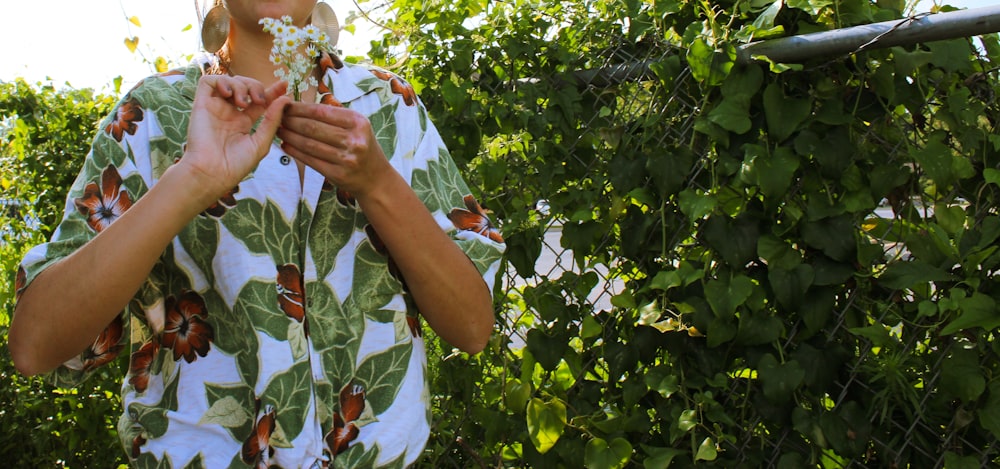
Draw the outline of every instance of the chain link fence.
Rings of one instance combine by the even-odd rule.
[[[587,96],[583,101],[590,104],[578,117],[585,137],[600,141],[616,140],[616,147],[596,145],[599,151],[610,152],[601,158],[568,154],[568,164],[586,165],[586,170],[610,171],[607,167],[593,168],[600,161],[614,161],[614,153],[646,154],[652,149],[689,148],[700,162],[708,158],[699,146],[696,127],[703,110],[698,86],[687,67],[682,66],[670,78],[651,72],[650,63],[683,62],[683,51],[651,47],[644,53],[632,47],[612,48],[589,56],[603,58],[603,64],[590,70],[539,79],[553,87],[574,86]],[[887,402],[901,397],[886,396],[868,382],[872,356],[888,352],[869,340],[862,340],[834,385],[839,392],[829,394],[828,408],[835,409],[859,395],[884,404],[882,411],[865,417],[872,427],[868,435],[848,435],[848,438],[868,438],[872,453],[853,460],[821,457],[823,467],[898,467],[891,461],[916,459],[935,462],[934,467],[944,467],[945,451],[958,448],[965,456],[973,456],[985,467],[993,463],[1000,447],[993,436],[959,431],[975,417],[958,409],[945,429],[939,426],[940,416],[927,420],[921,410],[928,400],[935,399],[946,352],[932,355],[939,361],[925,363],[923,346],[932,330],[919,334],[900,334],[902,347],[891,351],[899,365],[925,377],[923,383],[899,383],[912,391],[899,402]],[[530,327],[544,322],[537,310],[525,308],[519,300],[527,288],[539,288],[559,280],[565,303],[595,314],[613,311],[612,299],[624,291],[633,273],[621,270],[617,257],[623,247],[606,244],[623,237],[622,233],[608,233],[592,252],[574,251],[565,239],[564,224],[576,210],[591,210],[586,206],[564,206],[553,212],[547,200],[538,200],[536,207],[546,221],[540,253],[534,267],[534,275],[521,276],[511,267],[504,274],[504,294],[509,298],[502,311],[507,321],[499,326],[511,351],[524,347]],[[810,444],[792,427],[778,433],[763,424],[764,416],[751,410],[744,425],[745,433],[723,447],[737,455],[750,448],[768,455],[760,467],[777,467],[782,455],[792,451],[808,453]],[[852,299],[834,313],[836,327],[822,332],[830,338],[849,334],[848,315],[871,317],[875,323],[892,324],[885,314]],[[891,160],[906,161],[907,139],[888,139],[874,132],[862,137],[870,144],[880,147]],[[669,251],[692,241],[690,227],[684,226],[662,239],[639,239],[630,241],[663,246]],[[658,134],[629,139],[622,137],[637,129],[629,128],[628,122],[646,122],[659,119]],[[734,378],[723,401],[744,401],[745,382]],[[873,238],[889,256],[901,255],[893,241]],[[892,221],[892,210],[884,205],[870,215]],[[785,344],[789,348],[797,330],[807,327],[800,321],[792,326]],[[615,122],[624,123],[616,128],[606,128],[609,109]],[[696,162],[687,182],[705,168]],[[575,289],[585,290],[585,295],[569,294]],[[920,145],[911,138],[909,145]]]

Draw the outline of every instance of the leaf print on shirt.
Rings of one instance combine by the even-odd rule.
[[[130,361],[129,376],[130,374],[129,382],[135,389],[137,393],[143,393],[147,389],[149,381],[152,363],[160,348],[160,344],[154,340],[150,340],[142,345],[136,352],[132,354]]]
[[[116,141],[121,142],[125,132],[133,136],[137,129],[137,122],[142,121],[144,112],[142,106],[135,98],[130,97],[117,108],[117,113],[114,119],[105,127],[105,131],[113,137]]]
[[[370,115],[366,116],[369,120],[377,141],[387,159],[392,160],[396,152],[398,131],[397,126],[396,111],[397,105],[385,105]]]
[[[362,386],[355,384],[349,384],[340,391],[340,411],[333,413],[334,425],[325,437],[327,449],[332,455],[340,454],[357,438],[360,431],[354,421],[360,417],[365,407],[365,391]]]
[[[242,461],[258,469],[266,469],[270,466],[269,459],[274,455],[274,449],[270,444],[270,439],[275,427],[275,411],[272,405],[265,405],[263,411],[260,407],[260,400],[258,399],[256,403],[257,409],[257,417],[252,429],[250,436],[244,441],[241,452],[241,457]]]
[[[74,199],[74,204],[79,212],[87,218],[87,223],[94,231],[99,232],[106,228],[131,207],[132,203],[127,191],[122,190],[123,181],[115,166],[108,165],[102,172],[101,183],[100,187],[92,181],[85,186],[83,197]]]
[[[275,260],[275,264],[286,262],[297,257],[297,235],[293,230],[289,219],[292,215],[287,216],[275,202],[269,199],[263,201],[250,198],[245,198],[228,211],[226,215],[218,220],[252,253],[268,255]]]
[[[120,314],[105,328],[91,346],[86,349],[82,356],[83,371],[89,371],[94,369],[113,360],[118,356],[124,345],[121,341],[123,334],[123,320]]]
[[[194,291],[182,290],[179,299],[171,295],[166,300],[166,320],[165,327],[161,340],[161,345],[173,351],[173,355],[175,362],[182,357],[189,363],[193,362],[197,355],[202,357],[206,356],[210,348],[210,344],[214,337],[214,331],[211,325],[205,321],[207,314],[207,309],[204,301],[200,295]]]
[[[501,235],[493,226],[485,211],[480,206],[476,200],[472,195],[466,195],[463,199],[466,209],[453,208],[448,216],[456,228],[463,231],[472,231],[478,234],[489,238],[498,243],[503,243],[504,241]]]

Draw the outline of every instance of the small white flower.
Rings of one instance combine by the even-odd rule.
[[[316,81],[314,77],[310,76],[312,67],[312,59],[318,55],[318,51],[328,42],[328,35],[313,25],[308,25],[300,29],[292,24],[291,17],[285,15],[279,19],[267,18],[259,20],[264,31],[274,36],[273,46],[269,59],[272,64],[280,66],[275,70],[275,76],[290,83],[295,99],[299,100],[301,92],[305,91],[311,86],[316,86]]]

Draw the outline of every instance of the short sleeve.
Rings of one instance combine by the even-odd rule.
[[[489,215],[472,193],[434,126],[427,117],[421,103],[419,107],[418,118],[422,136],[416,146],[416,159],[426,158],[426,164],[412,172],[411,186],[438,220],[442,228],[451,234],[452,238],[475,265],[492,292],[505,245],[502,236]]]
[[[87,243],[129,209],[138,198],[147,191],[147,182],[136,162],[137,155],[149,154],[149,131],[153,120],[142,104],[129,93],[116,106],[109,115],[102,120],[82,167],[68,193],[62,219],[48,242],[31,248],[23,258],[18,271],[18,293],[29,286],[40,273]],[[101,365],[114,361],[127,344],[128,316],[123,310],[80,355],[66,362],[47,377],[58,386],[76,386]],[[101,253],[113,257],[113,252]]]

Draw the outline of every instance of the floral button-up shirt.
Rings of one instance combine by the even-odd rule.
[[[420,318],[390,255],[349,194],[338,189],[308,167],[300,184],[297,166],[274,145],[255,171],[195,219],[169,245],[132,301],[83,354],[56,370],[51,377],[59,385],[73,385],[122,352],[130,353],[118,433],[135,467],[405,467],[418,457],[428,439],[430,414],[425,355]],[[48,266],[79,248],[132,206],[183,153],[189,117],[198,78],[213,67],[199,64],[144,80],[123,98],[113,113],[105,119],[68,198],[66,214],[51,241],[26,254],[17,278],[19,292]],[[468,255],[491,287],[503,248],[502,240],[468,189],[412,88],[398,76],[376,69],[346,64],[325,54],[318,62],[325,69],[318,99],[326,104],[347,106],[367,116],[390,163],[405,178],[441,226]]]

